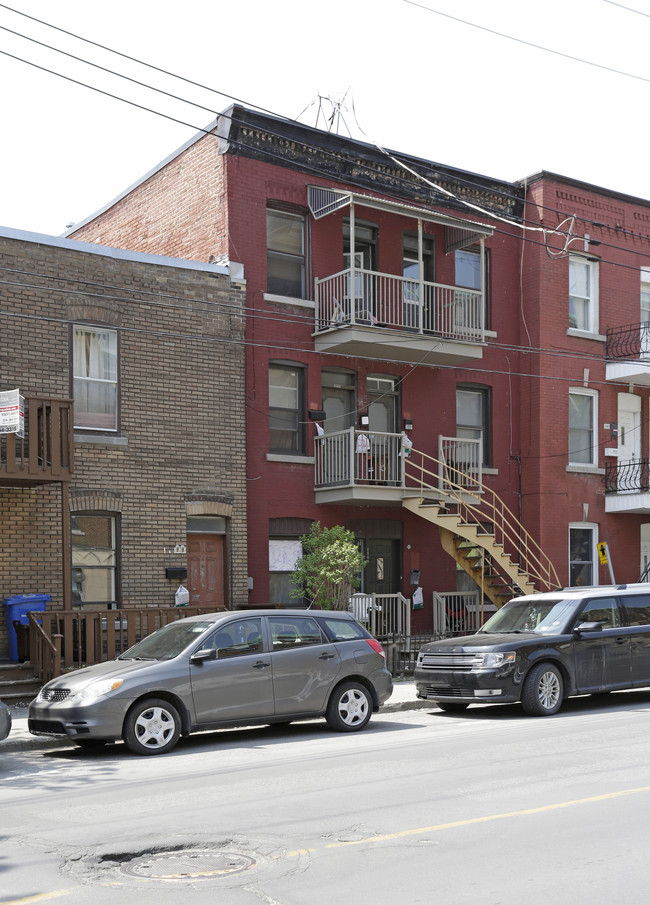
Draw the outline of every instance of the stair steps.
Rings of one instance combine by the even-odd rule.
[[[0,701],[10,706],[14,706],[29,703],[35,698],[43,684],[36,676],[30,663],[10,663],[0,662]]]

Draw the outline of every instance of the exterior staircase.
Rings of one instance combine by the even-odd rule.
[[[30,663],[0,662],[0,701],[10,706],[25,705],[32,701],[38,693],[43,683],[36,675],[34,670]]]
[[[560,588],[558,576],[551,561],[499,497],[470,472],[466,472],[449,463],[413,450],[411,457],[405,460],[407,488],[417,488],[419,493],[404,496],[403,506],[438,526],[443,549],[469,574],[491,602],[500,607],[512,597]]]

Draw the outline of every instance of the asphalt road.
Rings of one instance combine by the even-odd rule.
[[[115,903],[225,903],[229,905],[332,905],[333,900],[360,905],[397,902],[497,905],[518,901],[577,905],[646,900],[650,766],[648,762],[650,692],[628,692],[570,701],[556,718],[526,718],[518,706],[480,706],[454,717],[431,707],[378,714],[363,734],[333,734],[323,722],[202,734],[181,742],[171,754],[153,758],[133,757],[119,744],[90,755],[66,743],[42,740],[21,750],[0,742],[0,902],[13,904],[54,900],[71,905]]]

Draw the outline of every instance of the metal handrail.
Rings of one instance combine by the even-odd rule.
[[[450,465],[420,451],[412,450],[411,457],[404,462],[406,476],[412,484],[406,484],[419,489],[421,500],[428,496],[442,497],[447,508],[454,507],[459,520],[476,528],[479,545],[481,534],[489,534],[496,543],[503,545],[504,552],[518,557],[517,564],[518,569],[529,576],[531,581],[541,590],[552,590],[561,586],[554,565],[539,545],[495,492],[472,476],[476,488],[468,491],[468,475]],[[486,532],[486,524],[491,530]]]

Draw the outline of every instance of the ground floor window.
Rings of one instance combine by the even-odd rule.
[[[292,586],[291,577],[297,561],[302,555],[302,545],[299,539],[277,538],[270,538],[269,543],[269,602],[297,606],[301,605],[301,598],[291,598],[291,592]]]
[[[71,516],[72,574],[72,603],[76,606],[88,605],[112,608],[117,607],[117,560],[117,517],[111,514],[89,513],[76,513]]]
[[[582,523],[569,526],[569,586],[590,586],[597,583],[597,573],[595,565],[596,555],[597,531],[596,527]]]

